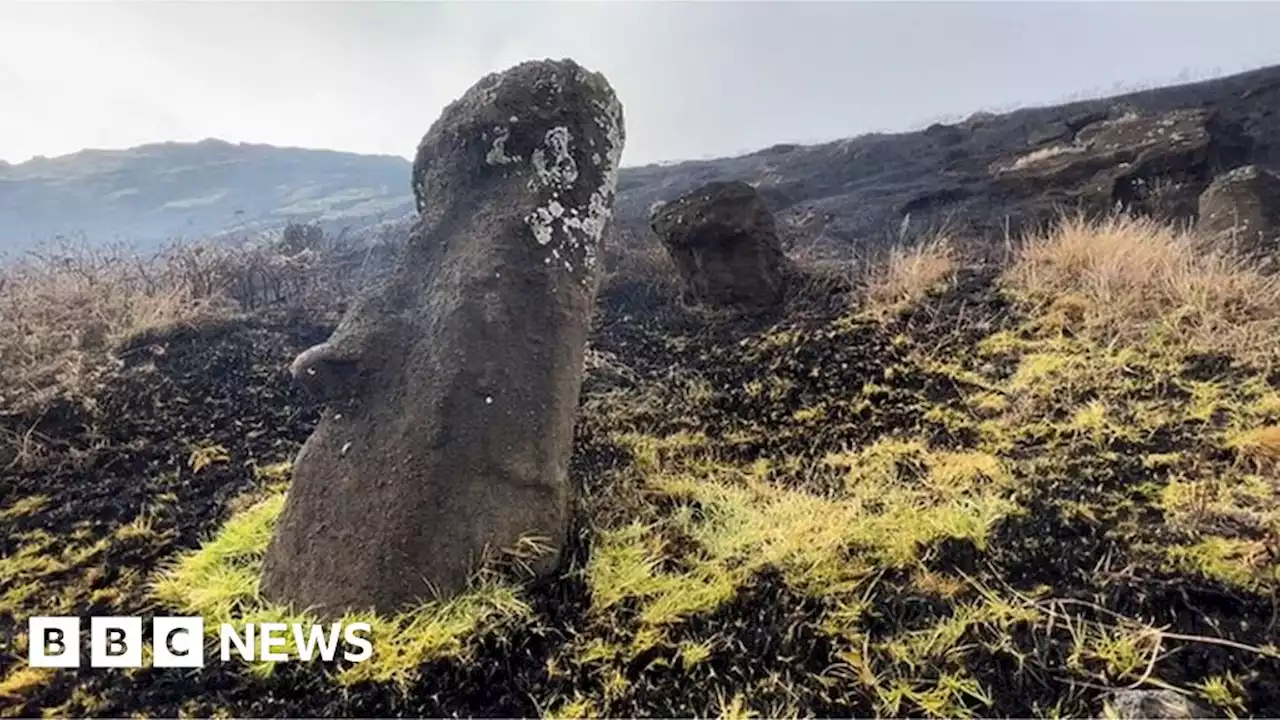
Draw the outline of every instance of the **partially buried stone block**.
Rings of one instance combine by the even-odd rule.
[[[657,206],[651,213],[651,227],[663,242],[681,277],[686,302],[716,306],[766,306],[778,303],[782,298],[791,266],[781,247],[772,214],[756,188],[743,182],[711,182],[671,202]]]
[[[407,603],[459,593],[487,557],[518,547],[542,551],[520,559],[537,575],[556,567],[569,524],[570,490],[567,474],[601,236],[610,219],[624,133],[621,107],[606,79],[568,60],[529,62],[484,78],[443,111],[419,145],[412,178],[420,218],[390,279],[356,301],[328,341],[301,354],[291,367],[295,378],[330,404],[295,461],[293,481],[266,558],[261,588],[268,598],[331,616],[358,608],[392,613]]]
[[[1231,239],[1245,254],[1275,262],[1275,256],[1280,247],[1280,174],[1255,165],[1247,165],[1219,175],[1200,196],[1198,206],[1198,229],[1207,236]]]

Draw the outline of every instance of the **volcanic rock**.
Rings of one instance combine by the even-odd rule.
[[[773,305],[781,300],[791,265],[782,250],[772,213],[755,187],[742,181],[708,183],[672,202],[656,207],[651,216],[651,227],[663,242],[681,277],[685,302],[720,307]]]
[[[1116,118],[1095,122],[1083,127],[1070,143],[1042,147],[1028,153],[995,161],[989,168],[995,190],[1009,196],[1039,196],[1063,206],[1074,206],[1087,212],[1104,212],[1118,208],[1171,220],[1194,218],[1196,197],[1208,185],[1217,169],[1238,163],[1249,151],[1249,142],[1236,128],[1220,121],[1212,110],[1183,109],[1145,116],[1132,113]]]
[[[296,459],[292,484],[265,561],[262,590],[270,599],[331,616],[362,608],[390,613],[420,599],[454,596],[492,559],[543,575],[556,568],[566,538],[571,497],[567,473],[589,321],[595,294],[598,245],[611,217],[624,131],[621,106],[605,78],[568,60],[528,62],[484,78],[443,111],[419,145],[411,179],[420,217],[392,276],[354,304],[328,341],[297,356],[292,373],[330,404]]]
[[[1218,176],[1198,199],[1199,214],[1198,229],[1207,236],[1227,238],[1248,255],[1271,258],[1280,244],[1280,175],[1273,171],[1254,165],[1245,165]]]

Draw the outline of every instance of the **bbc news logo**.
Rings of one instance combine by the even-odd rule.
[[[219,625],[219,654],[222,662],[229,662],[235,656],[244,661],[335,661],[343,645],[342,658],[351,662],[363,662],[371,657],[370,624],[357,622],[348,624],[246,623],[243,627],[226,623]],[[89,666],[101,668],[137,668],[143,665],[144,630],[141,616],[90,617],[89,630]],[[40,616],[30,618],[28,625],[28,660],[31,667],[74,668],[81,665],[81,620],[77,617]],[[152,659],[154,667],[203,667],[205,663],[204,620],[198,616],[154,617],[151,635]]]

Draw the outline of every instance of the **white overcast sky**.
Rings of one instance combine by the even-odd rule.
[[[608,76],[624,103],[628,136],[625,164],[741,153],[781,142],[814,142],[879,130],[905,130],[979,110],[1058,102],[1084,93],[1101,96],[1121,86],[1157,84],[1280,63],[1280,2],[1227,3],[1014,2],[752,3],[671,2],[269,3],[229,2],[75,3],[0,1],[0,158],[12,162],[92,148],[119,148],[150,142],[207,138],[409,156],[439,110],[482,75],[533,57],[570,57]]]

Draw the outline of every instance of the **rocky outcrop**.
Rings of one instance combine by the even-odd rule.
[[[554,569],[567,534],[570,502],[568,468],[601,235],[609,224],[624,133],[621,107],[605,78],[567,60],[526,63],[483,79],[445,109],[419,145],[411,179],[420,219],[391,278],[355,303],[328,341],[299,355],[292,373],[330,403],[296,460],[292,485],[265,562],[262,590],[267,597],[328,616],[363,607],[389,613],[421,598],[459,593],[486,559],[509,558],[539,575]]]
[[[737,157],[628,168],[623,171],[616,218],[622,227],[642,232],[649,221],[649,207],[656,201],[673,200],[708,182],[739,180],[753,184],[766,196],[780,228],[808,215],[825,218],[820,248],[848,254],[851,247],[859,253],[894,240],[908,213],[913,230],[945,227],[953,237],[995,249],[998,254],[1002,237],[1055,217],[1060,209],[1085,204],[1112,208],[1117,201],[1186,219],[1195,217],[1197,196],[1217,172],[1248,163],[1280,168],[1280,65],[1211,80],[1053,106],[1026,108],[1007,113],[976,113],[967,120],[950,124],[936,123],[918,132],[875,133],[817,145],[789,146],[786,154],[759,152]],[[1174,160],[1174,167],[1145,166],[1143,172],[1121,168],[1112,178],[1098,177],[1096,186],[1085,188],[1097,173],[1089,172],[1044,178],[1051,181],[1037,187],[1033,173],[995,177],[990,169],[1007,167],[1035,151],[1087,143],[1092,134],[1147,128],[1181,111],[1194,127],[1203,112],[1213,116],[1191,134],[1209,134],[1208,162],[1200,162],[1194,149],[1150,147],[1140,132],[1125,136],[1146,149],[1127,159],[1119,152],[1099,164],[1133,162],[1138,157]],[[1105,125],[1128,115],[1140,119],[1137,125]],[[1185,179],[1177,170],[1179,163],[1190,171]]]
[[[1250,145],[1240,131],[1222,122],[1211,110],[1194,109],[1144,116],[1132,114],[1088,124],[1075,134],[1072,142],[1046,146],[1021,155],[997,161],[989,167],[995,190],[1008,196],[1048,198],[1065,207],[1101,213],[1116,207],[1169,219],[1187,219],[1195,216],[1197,195],[1209,184],[1216,169],[1234,164],[1247,155]]]
[[[1274,258],[1280,246],[1280,174],[1254,164],[1237,168],[1217,177],[1201,195],[1198,202],[1199,219],[1197,228],[1207,236],[1227,239],[1247,254],[1259,257]]]
[[[1036,147],[1051,143],[1070,142],[1074,140],[1076,133],[1091,124],[1106,120],[1114,111],[1105,111],[1098,110],[1084,112],[1069,116],[1062,119],[1055,119],[1041,125],[1029,127],[1027,134],[1027,146]]]
[[[681,278],[684,300],[689,303],[720,307],[743,306],[766,306],[778,303],[782,298],[790,265],[781,248],[773,217],[761,194],[753,186],[740,182],[718,182],[705,185],[670,203],[656,206],[651,217],[651,227],[666,248]]]

